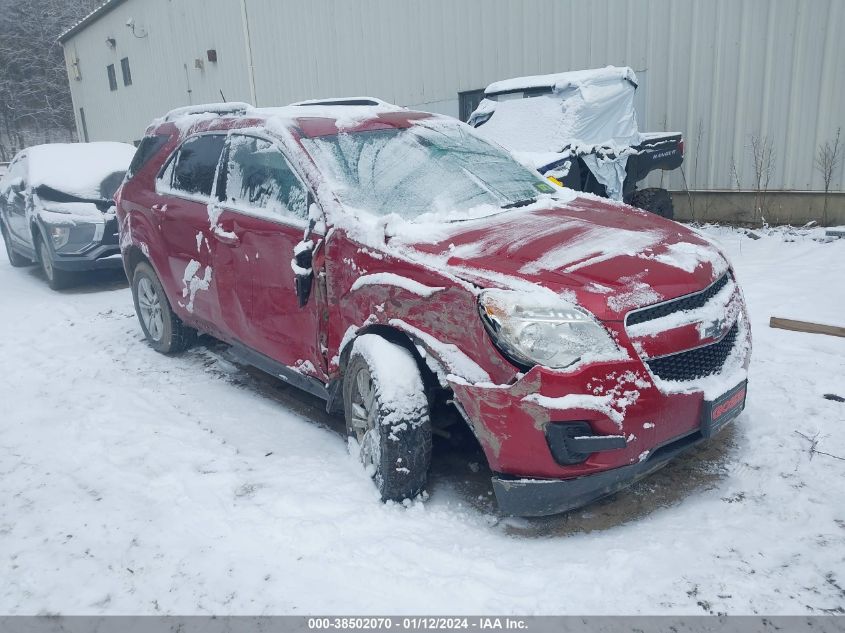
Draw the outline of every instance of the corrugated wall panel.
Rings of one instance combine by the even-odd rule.
[[[85,106],[91,138],[135,139],[150,117],[187,101],[190,82],[192,101],[218,100],[221,88],[229,100],[251,98],[241,5],[247,9],[255,70],[257,104],[274,105],[307,98],[368,94],[401,104],[458,115],[458,92],[482,88],[497,79],[612,64],[632,66],[642,77],[640,124],[645,131],[683,131],[687,140],[686,177],[692,189],[735,189],[733,163],[743,188],[750,188],[753,180],[752,134],[769,140],[774,150],[773,189],[822,189],[821,177],[812,165],[819,143],[832,138],[845,121],[845,37],[845,2],[841,0],[528,0],[355,0],[129,0],[70,40],[66,49],[78,51],[84,74],[82,82],[71,82],[76,108]],[[132,59],[135,86],[109,93],[104,68],[126,54]],[[221,62],[198,71],[192,62],[209,48],[217,48]],[[134,39],[123,24],[130,15],[149,30],[149,38]],[[684,187],[680,172],[663,177],[664,184],[676,189]],[[116,32],[117,52],[105,48],[104,37]],[[844,164],[834,181],[840,187],[845,176]]]

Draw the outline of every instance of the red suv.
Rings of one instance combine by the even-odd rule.
[[[430,413],[442,402],[460,412],[486,453],[500,510],[516,515],[545,515],[569,510],[612,492],[649,473],[685,449],[715,434],[744,408],[751,335],[741,292],[724,255],[691,229],[628,206],[556,187],[454,119],[362,99],[307,103],[261,110],[240,103],[175,110],[148,128],[125,184],[116,196],[124,261],[141,326],[152,347],[163,353],[179,352],[202,330],[228,343],[242,359],[326,400],[328,410],[344,410],[349,437],[385,500],[414,497],[425,487],[432,437],[441,421]]]

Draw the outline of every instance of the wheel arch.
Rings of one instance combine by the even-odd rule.
[[[158,274],[155,267],[139,246],[135,244],[132,244],[123,251],[123,262],[124,268],[127,278],[131,283],[134,271],[138,264],[142,262],[146,263],[152,267],[154,271]]]
[[[421,347],[429,357],[440,365],[440,361],[431,352],[423,342],[416,340],[409,333],[387,324],[367,324],[356,331],[354,337],[346,341],[339,353],[339,376],[335,379],[330,387],[330,398],[327,404],[328,411],[338,411],[342,406],[342,399],[340,393],[344,375],[353,349],[355,340],[365,334],[375,334],[409,351],[414,359],[422,378],[424,388],[431,404],[443,388],[436,374],[428,364],[420,351]]]

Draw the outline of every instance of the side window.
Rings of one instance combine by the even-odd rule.
[[[225,142],[225,136],[218,134],[207,134],[190,138],[181,146],[175,159],[163,174],[165,182],[169,172],[172,168],[172,189],[195,195],[210,196],[214,185],[215,173]]]
[[[225,197],[226,201],[234,206],[265,210],[282,215],[295,217],[304,220],[308,218],[308,198],[307,191],[289,165],[282,153],[270,141],[242,135],[232,135],[230,138],[226,174]]]
[[[127,171],[126,178],[128,181],[157,154],[164,146],[170,138],[168,135],[154,135],[145,137],[138,143],[136,151]]]
[[[19,178],[25,185],[26,175],[26,160],[24,157],[20,157],[9,165],[8,173],[0,180],[0,186],[2,186],[2,190],[0,194],[6,194],[10,188],[12,181]]]

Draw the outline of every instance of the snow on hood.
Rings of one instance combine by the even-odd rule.
[[[426,238],[420,226],[404,235],[399,226],[393,226],[395,236],[389,242],[390,247],[403,249],[409,257],[429,266],[437,266],[458,277],[482,287],[497,287],[522,291],[544,288],[581,305],[603,320],[621,320],[629,310],[704,289],[728,269],[728,263],[717,248],[691,230],[643,211],[594,197],[582,196],[572,202],[552,208],[526,208],[484,220],[460,222],[438,227]]]
[[[578,71],[540,76],[515,78],[490,84],[485,92],[489,97],[483,100],[469,120],[492,113],[488,121],[476,129],[479,134],[512,150],[524,152],[559,152],[564,146],[572,144],[587,145],[627,146],[640,144],[641,138],[637,125],[634,103],[636,76],[630,68],[609,66],[603,69]],[[518,91],[533,88],[551,88],[551,93],[524,98]],[[509,91],[516,94],[495,94]]]
[[[34,146],[26,150],[28,159],[29,180],[28,185],[32,188],[44,185],[56,190],[87,199],[98,199],[103,197],[100,187],[103,181],[112,174],[126,171],[135,153],[135,146],[116,142],[94,142],[87,143],[49,144]]]

